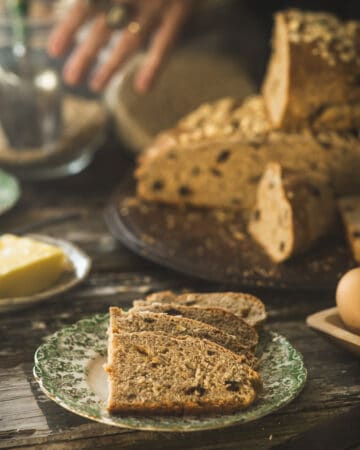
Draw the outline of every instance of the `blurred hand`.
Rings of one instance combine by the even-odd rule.
[[[90,80],[90,88],[94,91],[102,90],[116,71],[151,37],[151,42],[146,56],[145,61],[135,77],[135,89],[139,92],[146,92],[151,86],[158,74],[163,61],[171,49],[184,23],[191,12],[194,0],[119,0],[118,3],[125,3],[130,5],[134,8],[135,14],[128,25],[124,29],[106,61],[100,66]],[[73,43],[78,30],[90,19],[95,20],[86,39],[73,52],[65,65],[63,75],[66,82],[71,85],[79,84],[95,61],[99,52],[108,42],[113,31],[107,24],[107,12],[98,10],[85,0],[77,0],[64,19],[53,31],[48,44],[48,52],[52,57],[61,57]]]

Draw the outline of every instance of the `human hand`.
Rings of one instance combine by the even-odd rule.
[[[90,80],[90,88],[94,91],[101,91],[106,85],[115,72],[151,37],[151,42],[144,62],[135,77],[135,89],[139,92],[147,92],[156,78],[163,62],[173,45],[184,23],[191,12],[194,0],[118,0],[118,2],[132,6],[135,13],[129,25],[124,29],[106,61],[100,66]],[[87,0],[77,0],[64,19],[53,31],[48,44],[48,51],[51,56],[56,57],[62,56],[72,44],[79,29],[90,19],[95,19],[90,31],[85,41],[78,46],[71,55],[65,65],[63,75],[66,82],[70,85],[77,85],[82,81],[90,67],[94,63],[99,52],[108,42],[114,30],[108,24],[106,11],[97,9]]]

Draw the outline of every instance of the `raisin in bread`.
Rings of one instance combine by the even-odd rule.
[[[360,264],[360,196],[351,196],[347,197],[338,199],[338,206],[346,232],[349,244],[354,258],[356,262]]]
[[[257,358],[243,346],[235,336],[226,333],[214,327],[198,321],[181,317],[177,317],[143,311],[139,312],[125,313],[120,308],[114,307],[110,307],[110,329],[112,333],[127,332],[135,332],[148,331],[160,333],[164,333],[175,336],[192,336],[208,340],[216,343],[242,356],[243,360],[252,367],[257,367]]]
[[[236,337],[242,346],[247,349],[254,349],[258,342],[258,335],[254,327],[247,324],[244,320],[232,313],[223,309],[214,307],[210,308],[204,308],[194,307],[173,303],[151,303],[151,304],[144,302],[144,304],[138,304],[128,311],[130,312],[149,311],[149,312],[162,313],[167,315],[183,317],[206,323]]]
[[[293,172],[284,171],[279,163],[269,163],[259,185],[256,205],[249,223],[249,231],[252,236],[264,249],[274,262],[281,262],[288,259],[294,255],[306,251],[321,237],[329,231],[334,222],[335,214],[335,205],[333,195],[327,181],[320,178],[311,177]]]
[[[181,205],[243,209],[245,213],[253,208],[255,201],[257,184],[263,173],[267,164],[272,161],[281,161],[284,168],[305,173],[330,177],[336,194],[347,195],[360,190],[360,140],[357,133],[340,133],[324,131],[318,134],[306,129],[299,132],[274,131],[267,120],[262,97],[254,97],[247,100],[242,107],[233,102],[204,107],[186,118],[175,128],[159,136],[150,149],[141,156],[136,173],[138,197],[145,200]],[[218,110],[225,124],[216,127],[212,125]],[[226,124],[232,124],[229,128],[229,134],[225,136]]]
[[[171,291],[163,291],[151,294],[143,300],[134,301],[134,306],[157,303],[165,304],[172,303],[187,306],[203,308],[219,308],[232,313],[241,318],[251,326],[260,327],[266,319],[266,313],[265,306],[261,300],[254,296],[246,293],[226,292],[200,293],[188,293],[177,295]]]
[[[208,340],[188,336],[176,337],[151,332],[115,333],[111,332],[109,337],[108,362],[105,368],[108,375],[110,389],[107,408],[112,413],[128,413],[152,415],[163,414],[173,415],[230,412],[245,408],[254,402],[261,387],[260,375],[244,363],[241,357]]]
[[[308,12],[292,9],[276,13],[273,37],[273,49],[263,87],[263,92],[267,109],[272,123],[276,128],[297,128],[314,123],[316,129],[346,129],[359,127],[360,95],[359,77],[360,73],[360,22],[354,21],[343,22],[332,14],[321,12]]]

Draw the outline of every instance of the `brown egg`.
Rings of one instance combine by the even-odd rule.
[[[339,281],[336,292],[336,301],[341,318],[348,329],[360,334],[360,267],[351,270],[344,275]]]

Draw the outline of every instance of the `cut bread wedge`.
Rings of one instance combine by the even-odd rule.
[[[279,263],[284,261],[297,254],[303,253],[330,231],[335,221],[335,202],[332,190],[326,179],[284,170],[279,163],[270,163],[267,167],[258,188],[256,205],[250,220],[248,229],[253,238],[259,243],[274,262]]]

